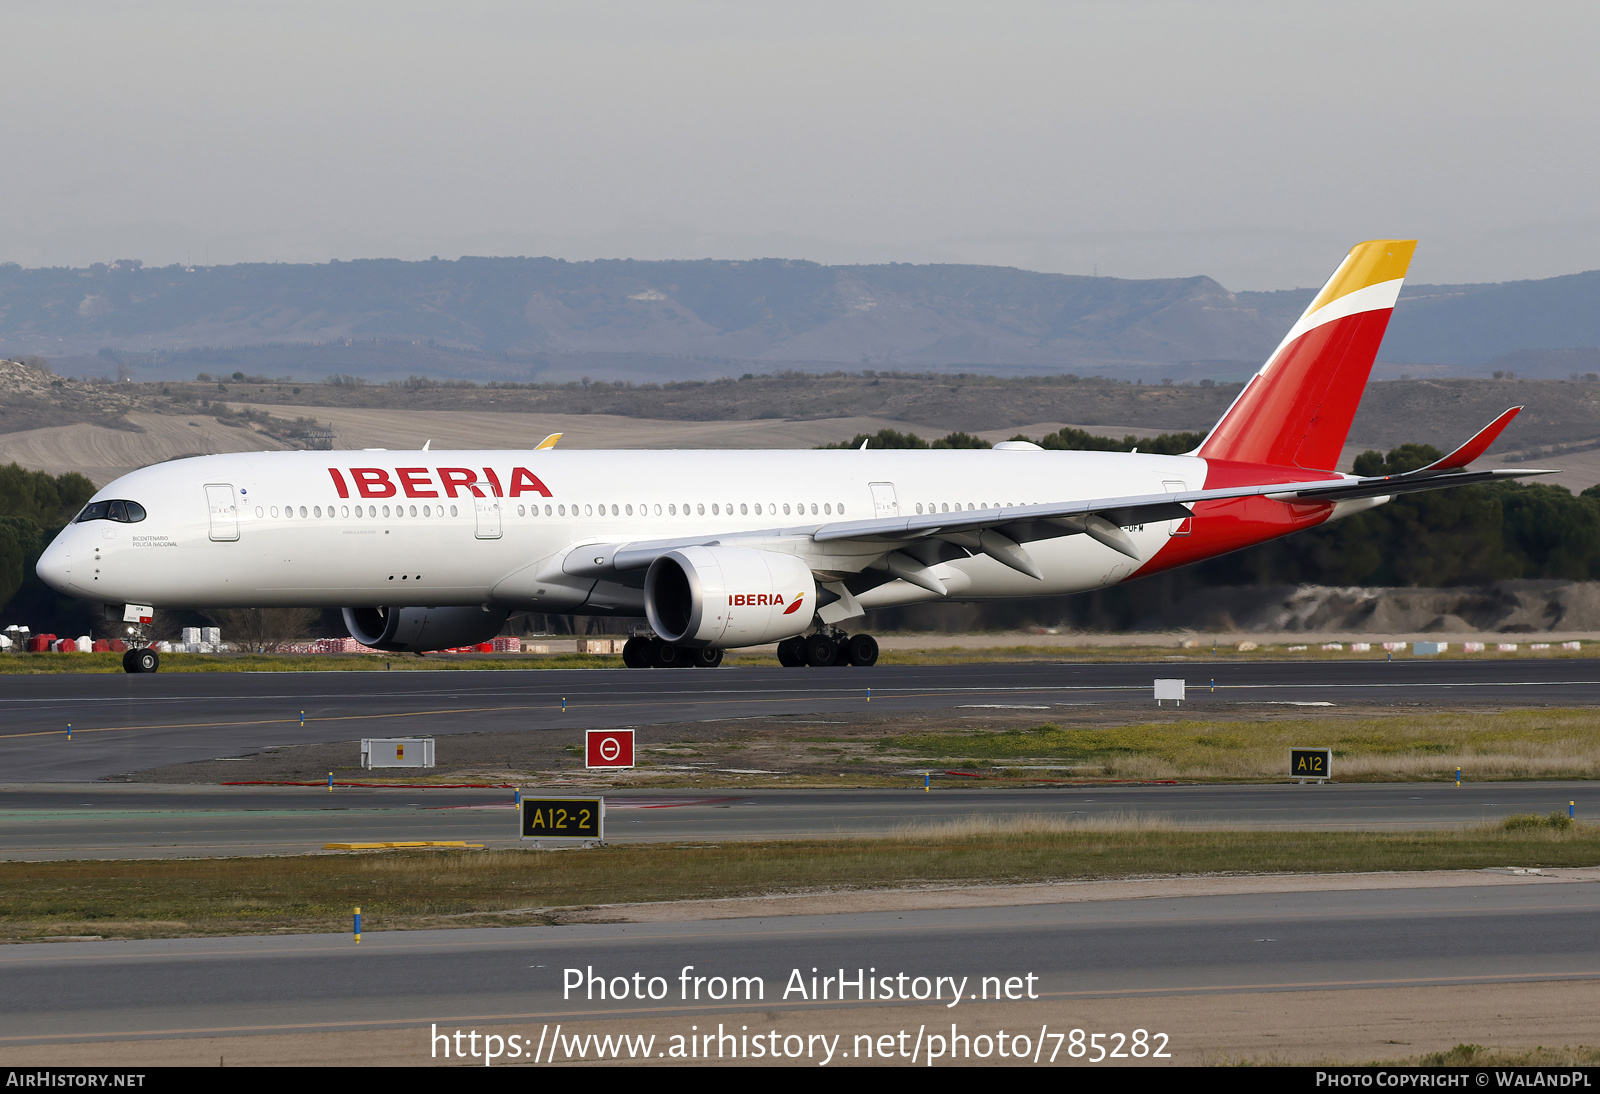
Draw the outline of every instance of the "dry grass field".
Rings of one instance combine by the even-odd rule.
[[[433,449],[530,449],[551,433],[563,433],[560,447],[568,449],[808,449],[889,428],[933,438],[949,432],[938,427],[874,417],[699,422],[582,414],[264,406],[229,404],[284,415],[313,417],[333,428],[338,449],[417,449],[431,439]],[[186,456],[231,452],[285,450],[291,446],[258,430],[222,424],[209,414],[175,415],[130,411],[125,418],[138,432],[85,422],[0,434],[0,464],[12,463],[57,474],[78,470],[100,486],[138,467]],[[986,440],[1003,440],[1019,432],[1040,437],[1070,423],[1047,422],[983,432]],[[1117,435],[1154,435],[1161,430],[1118,426],[1096,428]]]
[[[1600,829],[1590,826],[1517,828],[1500,825],[1445,832],[1381,833],[1203,831],[1132,820],[1088,823],[1039,818],[1009,824],[974,821],[912,829],[880,839],[840,838],[718,844],[614,845],[579,854],[553,851],[427,851],[358,853],[272,858],[94,862],[0,863],[0,941],[25,941],[55,936],[166,937],[348,929],[351,908],[362,907],[365,928],[371,931],[559,922],[592,905],[755,896],[800,891],[864,890],[1128,877],[1298,873],[1311,861],[1324,873],[1487,868],[1512,863],[1539,867],[1592,866],[1600,857]]]
[[[998,732],[916,733],[886,737],[878,745],[943,765],[971,764],[979,770],[1001,771],[1062,764],[1064,773],[1086,778],[1239,780],[1280,779],[1288,749],[1310,744],[1334,749],[1333,771],[1340,781],[1437,781],[1450,779],[1458,767],[1466,779],[1593,778],[1600,773],[1600,712],[1581,709],[1508,711],[1492,714],[1436,711],[1387,717],[1242,721],[1193,720],[1106,727],[1044,724]]]
[[[142,431],[115,429],[85,422],[0,434],[0,465],[12,463],[58,475],[72,470],[84,474],[99,487],[136,468],[184,456],[230,452],[283,450],[290,446],[257,431],[224,425],[211,415],[173,416],[131,411],[125,419]]]
[[[1409,707],[1295,707],[1254,703],[1217,704],[1202,715],[1128,705],[1039,707],[998,704],[939,711],[875,712],[863,702],[857,710],[839,709],[824,715],[771,716],[638,726],[640,766],[626,771],[587,771],[580,747],[554,735],[507,732],[452,732],[439,748],[439,765],[426,776],[400,775],[396,781],[578,787],[598,792],[615,788],[725,790],[733,788],[872,787],[921,788],[927,771],[940,788],[1099,784],[1109,781],[1284,782],[1289,747],[1333,748],[1333,777],[1340,782],[1449,782],[1460,767],[1466,780],[1600,778],[1600,713],[1584,709],[1455,710],[1445,713]],[[166,784],[203,784],[242,780],[321,782],[331,770],[337,780],[384,781],[357,766],[358,749],[351,740],[274,746],[242,757],[201,760],[134,772],[133,781]],[[81,725],[77,732],[119,732]]]

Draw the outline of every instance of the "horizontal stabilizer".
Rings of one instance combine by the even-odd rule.
[[[1350,500],[1377,497],[1386,497],[1405,493],[1555,474],[1560,470],[1544,469],[1512,470],[1507,468],[1493,470],[1426,473],[1420,470],[1397,475],[1353,480],[1338,486],[1319,485],[1304,489],[1268,492],[1266,496],[1275,500],[1317,502]]]
[[[1278,500],[1334,501],[1391,496],[1396,494],[1560,473],[1545,469],[1468,471],[1466,466],[1484,453],[1523,408],[1519,406],[1508,409],[1450,454],[1422,468],[1393,475],[1359,479],[1340,486],[1315,485],[1305,489],[1267,495]]]

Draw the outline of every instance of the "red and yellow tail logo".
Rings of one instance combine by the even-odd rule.
[[[1202,458],[1332,471],[1338,461],[1416,245],[1413,240],[1376,240],[1356,245],[1295,325],[1197,451]]]
[[[782,614],[787,615],[792,614],[801,607],[804,595],[803,592],[794,599],[793,603],[788,606]]]

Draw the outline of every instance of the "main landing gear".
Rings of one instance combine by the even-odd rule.
[[[130,648],[123,655],[122,661],[124,670],[128,674],[139,673],[153,673],[159,670],[159,654],[152,646],[142,648]]]
[[[625,665],[630,668],[689,668],[693,667],[714,668],[721,664],[724,652],[719,649],[693,649],[668,643],[656,636],[634,636],[625,643],[622,654]]]
[[[787,639],[777,645],[777,655],[780,663],[786,667],[810,666],[819,667],[850,665],[866,667],[876,663],[879,652],[877,641],[869,634],[844,635],[821,632],[815,634]]]
[[[866,667],[876,663],[879,653],[878,643],[870,634],[819,633],[791,638],[778,643],[777,654],[780,664],[789,667],[809,665],[818,667],[851,665]],[[723,651],[712,649],[693,649],[665,642],[656,636],[635,636],[625,643],[622,653],[624,664],[630,668],[662,668],[717,667],[723,661]]]

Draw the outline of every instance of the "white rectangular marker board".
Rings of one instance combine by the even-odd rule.
[[[361,759],[363,768],[430,768],[435,766],[433,737],[420,738],[389,738],[363,739],[361,743]]]

